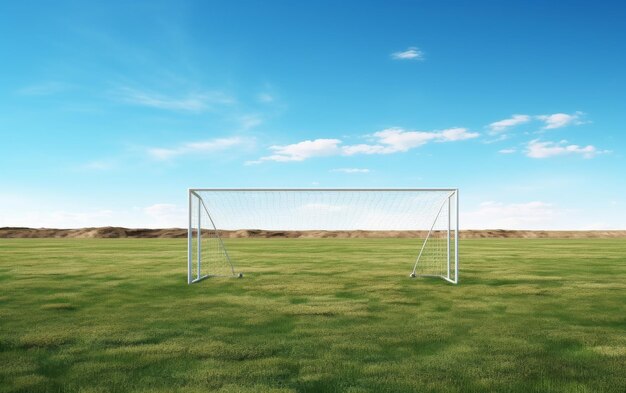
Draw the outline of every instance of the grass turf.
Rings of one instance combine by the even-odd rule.
[[[243,279],[210,279],[191,286],[186,285],[185,239],[0,239],[0,392],[207,392],[534,392],[626,392],[626,240],[466,240],[461,243],[461,284],[456,287],[438,279],[408,279],[415,247],[409,239],[230,239],[231,254],[246,275]]]

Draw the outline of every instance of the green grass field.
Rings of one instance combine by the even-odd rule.
[[[186,285],[186,241],[182,239],[1,239],[0,244],[0,392],[8,392],[423,392],[626,392],[626,240],[466,240],[461,242],[461,282],[457,287],[436,279],[408,279],[416,246],[408,239],[243,239],[230,241],[232,256],[246,276],[242,279],[210,279],[191,286]]]

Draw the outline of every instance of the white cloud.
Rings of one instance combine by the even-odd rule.
[[[461,212],[461,216],[464,228],[471,229],[541,229],[554,227],[556,219],[560,216],[561,212],[556,207],[551,204],[539,201],[535,201],[524,203],[505,203],[490,201],[480,203],[478,209],[467,212]]]
[[[332,169],[331,172],[337,172],[350,174],[359,173],[369,173],[370,171],[369,169],[363,168],[335,168],[337,169]]]
[[[514,114],[511,118],[505,119],[491,123],[489,126],[491,133],[494,134],[499,133],[505,131],[510,128],[521,124],[529,122],[531,120],[531,116],[527,115],[518,114]]]
[[[182,155],[198,153],[205,153],[223,150],[234,147],[243,145],[250,142],[249,140],[241,137],[229,137],[227,138],[219,138],[211,140],[184,143],[178,146],[171,148],[150,148],[147,150],[149,155],[156,159],[163,160],[170,159]]]
[[[542,115],[536,116],[537,119],[543,121],[546,125],[542,128],[546,130],[559,128],[571,125],[578,125],[586,123],[581,119],[584,114],[583,112],[578,111],[573,114],[557,113],[549,115]]]
[[[583,146],[585,147],[571,144],[569,146],[565,140],[559,142],[541,141],[536,139],[529,142],[527,145],[526,156],[533,158],[546,158],[556,156],[578,154],[585,158],[592,158],[599,154],[604,154],[610,152],[607,150],[600,150],[592,145]]]
[[[302,161],[309,158],[315,157],[335,155],[340,153],[339,145],[341,144],[341,140],[337,139],[316,139],[314,140],[308,140],[293,144],[281,146],[279,145],[271,146],[270,148],[273,152],[271,156],[262,157],[259,161],[276,161],[280,162],[295,161]]]
[[[309,140],[290,145],[269,147],[274,153],[259,160],[246,162],[246,164],[257,164],[263,161],[278,161],[282,162],[293,161],[302,161],[309,158],[325,156],[340,155],[350,156],[358,154],[388,154],[407,151],[413,148],[421,146],[429,142],[448,142],[459,141],[479,137],[478,133],[469,132],[464,128],[454,128],[437,131],[407,131],[401,128],[390,128],[375,133],[370,137],[374,140],[373,144],[342,145],[341,139],[323,139]]]
[[[125,102],[137,105],[169,110],[196,112],[201,112],[211,110],[214,106],[231,104],[235,102],[233,98],[221,92],[214,91],[212,92],[190,93],[183,96],[174,97],[161,94],[143,91],[126,87],[116,90],[116,96]]]
[[[510,148],[508,149],[503,149],[499,150],[499,153],[504,154],[512,154],[516,152],[516,149]]]
[[[437,142],[445,142],[460,141],[475,138],[479,136],[479,133],[470,132],[465,128],[452,128],[448,129],[438,132],[433,132],[436,134],[436,138],[435,138]]]
[[[518,125],[530,122],[531,121],[542,121],[544,124],[541,130],[548,130],[560,128],[572,125],[579,125],[587,123],[582,118],[585,114],[582,112],[578,111],[572,114],[558,113],[547,115],[540,115],[534,116],[522,114],[515,114],[508,118],[488,124],[489,134],[498,136],[497,138],[486,142],[487,143],[492,143],[506,139],[510,136],[504,133],[510,129]]]
[[[392,147],[380,145],[360,144],[355,145],[350,145],[342,147],[342,153],[349,156],[357,154],[387,154],[396,152]]]
[[[446,142],[459,141],[479,137],[478,133],[469,132],[464,128],[453,128],[440,131],[407,131],[401,128],[390,128],[372,134],[378,144],[361,144],[342,147],[345,155],[364,154],[387,154],[399,152],[405,152],[409,150],[423,145],[429,142]]]
[[[395,52],[391,54],[391,57],[396,60],[423,60],[424,56],[423,52],[416,47],[409,47],[407,50],[403,51]]]

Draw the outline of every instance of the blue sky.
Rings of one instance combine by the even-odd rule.
[[[461,224],[463,228],[625,229],[626,67],[626,6],[619,2],[474,1],[316,2],[208,2],[23,1],[0,3],[0,226],[73,227],[111,225],[138,227],[185,226],[186,189],[196,187],[459,187],[461,191]]]

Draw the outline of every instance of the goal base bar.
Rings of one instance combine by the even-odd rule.
[[[421,274],[423,275],[413,273],[413,274],[410,275],[411,278],[421,277],[432,278],[436,278],[443,279],[448,282],[454,284],[458,284],[458,280],[453,280],[445,276],[439,275],[435,275]]]
[[[242,278],[243,276],[242,272],[234,275],[205,275],[190,281],[187,283],[191,284],[204,280],[208,278]]]

